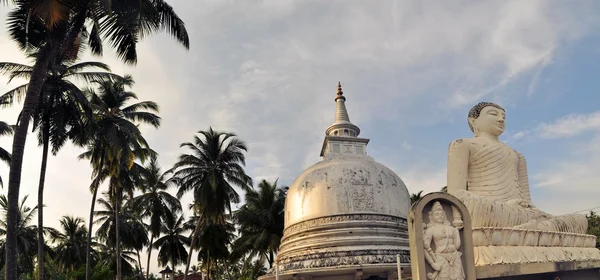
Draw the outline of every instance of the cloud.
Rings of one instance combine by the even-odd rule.
[[[600,129],[600,110],[595,112],[586,114],[578,114],[576,113],[565,116],[553,122],[540,124],[535,130],[540,137],[549,139],[556,138],[566,138],[575,136],[588,131],[595,131]]]
[[[402,179],[411,193],[416,193],[423,190],[423,195],[432,192],[436,192],[440,191],[442,187],[446,186],[446,167],[436,169],[420,167],[416,167],[402,172]]]
[[[527,131],[519,131],[514,134],[512,138],[516,140],[522,139],[523,138],[531,132]]]

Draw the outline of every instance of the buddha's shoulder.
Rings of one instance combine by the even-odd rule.
[[[476,143],[476,139],[474,138],[461,138],[453,141],[449,144],[449,147],[452,148],[468,147],[472,144]]]

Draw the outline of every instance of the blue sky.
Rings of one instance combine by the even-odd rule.
[[[187,24],[192,46],[187,52],[163,34],[144,39],[139,49],[139,62],[136,67],[124,66],[109,50],[104,58],[86,56],[85,60],[100,60],[110,65],[116,74],[132,74],[137,83],[133,89],[142,100],[154,100],[160,104],[163,124],[159,130],[144,128],[150,143],[161,154],[160,162],[166,170],[182,151],[178,144],[190,140],[195,131],[209,128],[235,132],[248,143],[247,172],[257,180],[280,178],[280,184],[289,185],[305,168],[318,161],[325,129],[333,122],[337,81],[342,81],[351,120],[362,129],[361,136],[372,139],[367,150],[370,155],[396,172],[404,181],[411,192],[439,190],[445,183],[446,148],[453,139],[472,136],[465,119],[469,108],[479,101],[496,101],[507,109],[507,130],[502,139],[527,157],[534,203],[542,210],[555,214],[568,213],[600,205],[600,102],[598,74],[600,70],[600,3],[592,1],[485,1],[192,1],[170,1]],[[72,214],[86,218],[91,197],[87,189],[91,171],[87,163],[76,160],[80,150],[68,147],[49,161],[46,197],[46,223],[55,227],[61,215]],[[31,194],[30,202],[35,201],[41,151],[32,137],[28,141],[21,194]],[[27,62],[0,28],[0,61]],[[16,120],[17,109],[2,109],[0,118],[9,122]],[[18,85],[0,77],[0,93]],[[9,148],[11,139],[2,138],[0,145]],[[0,166],[0,175],[7,177],[7,167]],[[3,6],[0,20],[4,22],[6,10]]]

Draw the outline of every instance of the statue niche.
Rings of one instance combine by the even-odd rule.
[[[447,218],[446,213],[439,201],[434,201],[431,209],[428,214],[429,220],[424,231],[423,237],[424,255],[425,259],[434,272],[427,273],[427,278],[431,280],[465,280],[465,275],[461,258],[462,254],[459,250],[461,245],[461,241],[459,229],[462,225],[462,221],[460,219],[460,215],[456,215],[458,212],[454,208],[455,226],[452,225]]]
[[[575,215],[553,216],[539,210],[532,204],[529,186],[526,161],[523,155],[501,142],[497,139],[504,132],[506,121],[505,110],[497,104],[486,102],[481,102],[473,107],[468,114],[468,123],[475,137],[455,140],[449,145],[447,171],[447,186],[448,192],[461,200],[468,209],[471,216],[472,227],[492,227],[515,228],[584,234],[587,229],[587,220],[584,215]]]

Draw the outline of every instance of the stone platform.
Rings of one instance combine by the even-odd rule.
[[[535,280],[540,279],[563,280],[596,280],[600,279],[600,261],[573,261],[569,262],[546,262],[519,264],[510,264],[490,265],[480,266],[476,267],[476,271],[477,279],[504,280]]]

